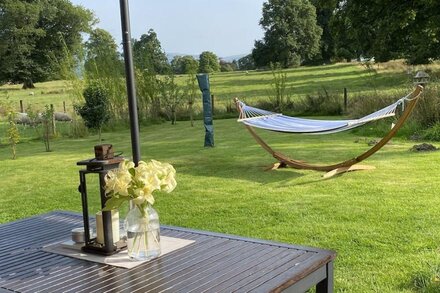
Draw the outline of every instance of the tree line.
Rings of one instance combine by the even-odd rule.
[[[265,32],[262,40],[257,40],[251,55],[257,67],[266,67],[271,63],[278,63],[285,67],[297,66],[301,64],[320,64],[343,60],[349,60],[361,57],[374,57],[376,61],[382,62],[394,59],[405,59],[410,64],[425,64],[440,58],[440,2],[427,0],[413,1],[400,1],[384,0],[378,1],[344,0],[270,0],[263,4],[262,15],[260,24]]]
[[[157,34],[151,29],[137,39],[133,39],[133,51],[136,67],[140,70],[148,70],[156,74],[178,74],[270,68],[270,64],[278,63],[284,68],[306,64],[320,64],[363,57],[373,57],[380,62],[403,57],[410,64],[428,63],[440,57],[440,2],[428,0],[412,1],[394,1],[388,0],[374,1],[352,0],[267,0],[262,6],[262,16],[259,23],[264,31],[263,39],[255,41],[251,54],[232,62],[227,62],[218,58],[215,53],[206,51],[196,58],[192,56],[177,56],[169,63],[160,43]],[[24,83],[25,88],[32,87],[34,82],[65,78],[66,68],[78,67],[83,63],[88,72],[97,71],[92,67],[103,62],[114,64],[99,71],[118,70],[122,71],[122,57],[115,42],[109,33],[101,29],[92,29],[98,21],[93,12],[80,6],[76,6],[67,0],[2,0],[0,4],[0,84],[7,82]],[[85,44],[81,38],[84,34],[91,36]]]

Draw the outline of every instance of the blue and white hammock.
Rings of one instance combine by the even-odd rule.
[[[274,169],[287,166],[299,169],[305,169],[329,172],[323,176],[327,178],[337,174],[349,171],[358,170],[371,169],[371,166],[358,165],[358,163],[368,158],[382,148],[397,132],[402,126],[409,116],[415,107],[419,97],[423,90],[423,86],[417,85],[416,89],[411,93],[392,104],[382,109],[364,117],[358,119],[348,120],[319,120],[296,118],[248,106],[237,99],[235,99],[240,115],[238,121],[244,123],[247,129],[258,143],[269,153],[279,161],[270,168]],[[310,164],[304,161],[291,158],[271,148],[252,128],[255,127],[280,132],[312,134],[326,134],[339,132],[357,127],[363,125],[368,122],[378,120],[387,117],[395,116],[396,110],[399,105],[405,106],[399,118],[388,132],[379,142],[363,153],[353,158],[337,163],[325,165]]]
[[[291,133],[314,134],[327,134],[340,132],[364,125],[368,122],[374,121],[388,117],[395,116],[396,110],[399,105],[403,107],[405,102],[411,100],[411,93],[390,105],[380,110],[358,119],[346,120],[318,120],[292,117],[277,113],[264,110],[246,105],[244,102],[237,100],[237,104],[240,111],[240,115],[237,121],[249,126],[273,131]]]

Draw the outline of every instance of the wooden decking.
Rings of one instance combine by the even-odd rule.
[[[0,293],[8,292],[189,292],[277,292],[285,290],[289,292],[303,292],[316,285],[317,292],[333,292],[333,260],[336,254],[331,251],[238,237],[222,234],[171,227],[161,227],[161,235],[196,240],[193,244],[165,255],[132,269],[124,269],[71,258],[42,251],[41,247],[65,240],[70,237],[70,229],[82,226],[82,215],[68,212],[54,212],[1,225],[0,225]]]

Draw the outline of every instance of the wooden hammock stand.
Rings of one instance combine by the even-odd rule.
[[[285,167],[290,167],[298,169],[303,169],[320,171],[324,171],[328,172],[322,177],[328,178],[341,173],[358,170],[370,170],[376,167],[365,165],[356,165],[371,156],[383,147],[397,132],[403,125],[415,107],[423,90],[422,85],[417,85],[416,89],[411,94],[408,98],[410,100],[405,105],[405,109],[400,117],[394,126],[387,135],[383,137],[380,141],[367,151],[356,157],[339,163],[328,165],[315,165],[302,161],[293,159],[283,154],[272,149],[255,131],[251,126],[245,125],[246,128],[251,134],[259,145],[279,161],[271,167],[267,169],[272,170]],[[235,99],[237,108],[240,113],[242,111],[238,102],[238,99]]]

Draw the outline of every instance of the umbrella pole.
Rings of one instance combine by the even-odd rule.
[[[130,124],[132,148],[133,161],[137,167],[140,158],[139,131],[139,127],[137,105],[135,83],[133,60],[131,42],[130,22],[128,4],[128,0],[120,0],[121,25],[122,31],[123,46],[125,67],[126,77],[126,82],[128,101]]]

